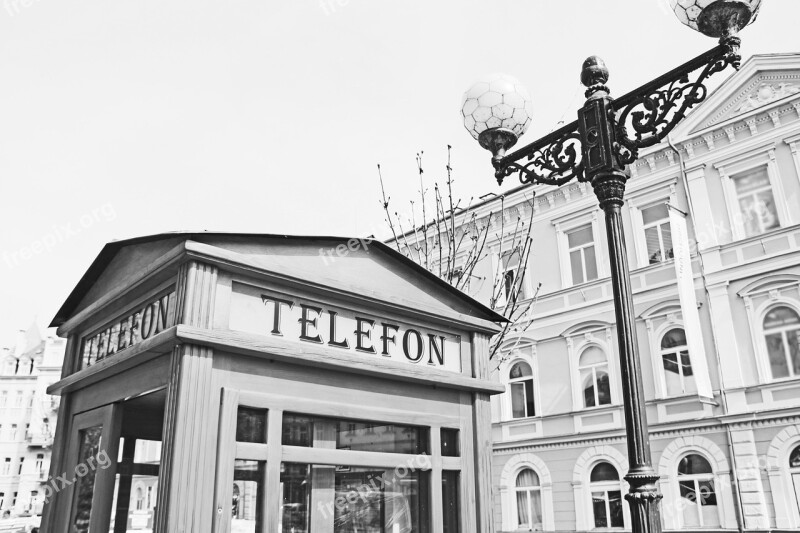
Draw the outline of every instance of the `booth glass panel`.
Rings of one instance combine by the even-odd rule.
[[[266,443],[267,420],[267,411],[262,409],[255,409],[243,407],[239,407],[237,413],[236,442],[261,443]]]
[[[357,467],[344,465],[312,465],[284,462],[281,466],[282,518],[279,528],[280,533],[316,533],[323,532],[344,533],[360,532],[381,533],[430,533],[429,491],[430,479],[428,472],[404,468]],[[457,498],[458,485],[456,473],[455,480],[449,475],[446,499]],[[450,519],[451,526],[447,531],[457,531],[457,516]],[[457,499],[450,514],[458,514]]]
[[[76,468],[74,495],[71,516],[71,531],[75,533],[85,533],[89,531],[91,517],[96,475],[96,468],[90,467],[95,464],[100,451],[102,432],[102,426],[93,426],[79,431],[79,450]]]
[[[422,427],[401,425],[378,422],[371,422],[342,419],[329,419],[296,414],[285,414],[283,418],[283,430],[282,445],[312,447],[315,434],[330,433],[335,439],[335,449],[388,453],[417,454],[428,454],[428,429]]]
[[[234,479],[231,515],[231,533],[254,533],[263,531],[263,495],[265,475],[265,461],[236,460],[234,467]]]
[[[460,485],[459,480],[460,476],[460,472],[456,471],[442,471],[442,478],[443,533],[459,533],[459,517],[460,513],[459,502]]]

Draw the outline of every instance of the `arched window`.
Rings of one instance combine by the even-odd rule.
[[[516,479],[516,483],[517,525],[518,529],[538,530],[542,530],[542,505],[540,481],[538,476],[531,468],[526,468],[519,473]]]
[[[136,504],[136,510],[139,511],[143,510],[144,506],[144,493],[141,487],[137,487],[135,492]]]
[[[514,364],[511,368],[509,374],[509,388],[511,399],[512,418],[522,418],[535,416],[534,387],[534,383],[533,374],[530,365],[521,361]]]
[[[711,466],[705,458],[697,454],[689,454],[681,459],[678,465],[678,479],[680,495],[682,504],[683,527],[720,527],[720,519],[713,473]]]
[[[681,327],[669,330],[661,339],[661,354],[665,376],[666,392],[668,396],[673,396],[697,392],[696,385],[689,356],[685,332]]]
[[[622,496],[619,474],[613,465],[607,462],[599,462],[592,470],[590,476],[590,487],[595,528],[620,528],[624,527]]]
[[[795,502],[800,513],[800,444],[794,448],[789,457],[789,472],[792,479],[793,490],[795,497]]]
[[[771,309],[765,316],[763,326],[772,376],[774,379],[800,376],[800,316],[791,308],[784,306],[780,306]]]
[[[581,353],[579,360],[579,372],[584,401],[584,407],[593,407],[603,405],[607,405],[611,403],[610,385],[608,369],[608,360],[604,351],[598,346],[590,346]]]

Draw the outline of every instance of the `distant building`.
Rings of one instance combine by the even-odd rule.
[[[0,360],[0,513],[4,516],[37,515],[41,513],[45,494],[43,488],[48,479],[51,448],[55,429],[58,398],[46,394],[45,389],[60,378],[66,341],[56,337],[41,338],[38,327],[34,324],[28,330],[19,332],[15,347],[4,349]]]
[[[661,477],[663,527],[666,531],[800,529],[800,54],[772,54],[752,57],[687,117],[671,135],[677,152],[666,143],[644,150],[632,168],[623,213],[654,467]],[[475,208],[479,223],[500,228],[500,221],[533,220],[533,250],[523,286],[526,299],[541,282],[533,326],[521,335],[511,335],[493,361],[497,378],[507,385],[507,393],[493,397],[494,484],[494,518],[497,531],[580,531],[631,528],[624,476],[628,469],[617,344],[604,219],[590,184],[574,182],[561,187],[523,186]],[[686,219],[693,285],[680,296],[675,267],[673,236]],[[469,288],[472,296],[488,301],[487,281],[493,278],[496,265],[508,263],[496,241],[487,243],[492,255]],[[710,382],[711,398],[701,395],[702,382]],[[688,320],[683,311],[696,309],[698,318]],[[492,179],[487,157],[487,184]]]

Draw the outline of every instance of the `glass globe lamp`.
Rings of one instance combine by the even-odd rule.
[[[461,111],[465,128],[485,149],[490,150],[495,158],[500,158],[516,143],[518,139],[529,127],[532,115],[532,101],[526,88],[514,77],[503,74],[492,74],[477,82],[464,93]]]
[[[756,19],[762,0],[670,0],[671,7],[678,18],[685,25],[710,37],[724,39],[734,36],[742,29],[751,23]]]

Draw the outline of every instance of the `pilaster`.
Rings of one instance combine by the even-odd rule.
[[[197,492],[197,487],[213,487],[215,476],[215,449],[217,421],[220,399],[212,383],[213,349],[184,343],[177,346],[172,351],[163,430],[160,483],[154,527],[156,533],[210,533],[214,515],[212,490]],[[194,261],[190,261],[181,266],[176,287],[177,297],[176,323],[209,329],[212,325],[218,271],[216,267]]]
[[[754,433],[751,428],[743,428],[739,429],[732,429],[731,433],[736,467],[736,474],[739,481],[739,488],[744,517],[745,529],[764,529],[769,528],[769,516],[759,466],[759,458],[756,447]]]
[[[717,342],[717,347],[719,352],[721,385],[725,389],[741,388],[744,384],[739,349],[736,340],[736,331],[731,308],[727,282],[708,286],[708,291],[710,303],[709,310],[712,326]],[[728,395],[730,412],[735,413],[747,410],[747,405],[743,395]]]

